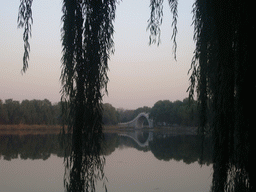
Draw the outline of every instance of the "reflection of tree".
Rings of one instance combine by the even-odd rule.
[[[185,135],[177,136],[168,136],[162,137],[165,135],[159,134],[154,134],[154,140],[149,143],[151,151],[157,159],[162,160],[168,161],[172,159],[176,160],[177,161],[183,160],[185,163],[189,164],[193,162],[199,161],[199,159],[201,154],[200,141],[198,136]],[[202,163],[206,163],[208,164],[212,162],[211,157],[211,145],[209,139],[205,142],[207,143],[205,148],[204,155],[204,159]]]
[[[45,160],[49,158],[51,154],[54,154],[58,156],[63,156],[63,150],[60,149],[58,141],[58,135],[50,134],[46,134],[44,135],[1,135],[0,138],[0,154],[5,158],[3,159],[9,160],[20,157],[22,159],[41,159]]]
[[[167,136],[164,138],[163,134],[158,133],[154,133],[154,139],[150,142],[148,147],[141,147],[131,138],[122,136],[122,138],[115,133],[104,133],[104,140],[101,139],[97,142],[101,142],[100,147],[96,150],[100,150],[99,155],[109,155],[114,152],[116,148],[121,147],[131,147],[144,152],[151,151],[157,159],[162,160],[168,161],[172,159],[178,160],[182,160],[186,163],[197,161],[200,157],[201,154],[200,141],[198,136]],[[7,160],[18,158],[19,155],[21,159],[42,159],[47,160],[52,154],[61,157],[69,157],[71,153],[71,147],[68,143],[70,142],[71,136],[67,134],[65,136],[61,134],[61,140],[63,141],[60,146],[59,136],[55,134],[47,134],[43,135],[0,135],[0,156]],[[211,150],[212,146],[211,145],[210,138],[206,138],[204,145],[204,153],[203,162],[208,164],[212,162],[211,155],[212,151]],[[147,136],[147,132],[143,134]]]
[[[118,134],[114,133],[105,133],[104,135],[104,139],[102,143],[101,154],[101,155],[105,155],[107,156],[111,154],[111,153],[115,151],[115,150],[118,146]]]
[[[46,160],[52,155],[56,155],[59,157],[70,156],[70,149],[67,142],[69,137],[67,133],[65,136],[61,135],[61,139],[66,142],[61,143],[62,145],[61,147],[59,141],[59,136],[55,134],[39,134],[37,135],[0,135],[0,158],[2,157],[6,160],[15,159],[19,157],[22,159],[30,159],[34,160],[37,159],[41,159]],[[101,144],[101,150],[100,155],[110,155],[118,146],[118,138],[117,134],[104,134],[105,138]]]

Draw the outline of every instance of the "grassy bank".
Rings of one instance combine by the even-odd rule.
[[[62,128],[62,126],[58,125],[31,125],[19,124],[17,125],[0,125],[0,134],[45,134],[56,133],[60,133],[60,131]]]
[[[20,124],[16,125],[0,125],[0,134],[59,134],[62,128],[62,126],[58,125],[33,125]],[[103,131],[110,132],[108,131],[113,131],[118,129],[118,126],[114,125],[106,125],[108,126],[103,126]],[[67,130],[67,127],[65,127],[65,130]]]
[[[61,129],[61,126],[59,125],[29,125],[23,124],[20,124],[16,125],[0,125],[0,130],[36,130],[45,129],[49,130],[56,129]]]

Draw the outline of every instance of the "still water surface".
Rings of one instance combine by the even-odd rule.
[[[203,165],[198,163],[201,152],[200,142],[197,136],[193,135],[180,135],[163,132],[153,132],[131,131],[133,132],[105,133],[105,139],[104,143],[105,149],[102,153],[105,157],[106,161],[104,172],[108,180],[106,184],[108,191],[112,192],[119,191],[151,191],[158,192],[162,191],[185,192],[201,192],[210,191],[210,187],[212,178],[211,149],[210,141],[206,140]],[[58,135],[50,134],[37,135],[0,135],[0,191],[3,192],[33,192],[65,191],[63,181],[65,168],[64,161],[64,153],[59,144]],[[104,191],[102,182],[98,181],[96,187],[96,191]]]

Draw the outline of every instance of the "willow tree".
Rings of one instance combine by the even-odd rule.
[[[252,79],[253,75],[253,54],[251,50],[254,44],[255,24],[252,20],[254,15],[249,8],[249,3],[245,1],[197,0],[194,5],[193,11],[194,15],[194,24],[195,28],[194,39],[196,43],[196,48],[194,57],[191,67],[192,74],[190,78],[191,82],[190,91],[190,95],[193,95],[194,89],[196,88],[200,105],[201,117],[201,134],[205,133],[208,122],[212,131],[214,147],[213,162],[213,168],[214,170],[212,187],[213,191],[255,191],[254,163],[255,159],[253,152],[253,139],[252,135],[255,127],[253,117],[251,111],[247,106],[255,107],[256,85],[255,79]],[[207,119],[207,113],[212,113],[212,119]]]
[[[115,18],[116,0],[63,0],[63,14],[62,19],[63,23],[62,34],[62,45],[63,49],[61,81],[62,85],[62,100],[67,102],[70,106],[68,115],[70,130],[74,131],[73,126],[78,127],[82,130],[93,129],[93,127],[97,127],[96,122],[101,122],[102,111],[100,103],[102,100],[103,90],[107,91],[108,76],[107,75],[109,54],[113,53],[113,33],[114,31],[113,22]],[[21,0],[18,18],[18,26],[24,28],[23,38],[24,42],[23,72],[27,71],[30,47],[29,42],[29,38],[31,34],[31,26],[33,22],[31,6],[32,6],[32,0]]]
[[[103,90],[107,91],[107,85],[108,79],[107,75],[109,54],[113,53],[113,31],[114,33],[113,22],[115,18],[116,0],[63,0],[63,15],[62,42],[63,50],[61,79],[62,83],[62,101],[69,104],[65,111],[68,111],[67,117],[68,131],[73,132],[72,141],[72,154],[69,160],[74,164],[70,166],[72,175],[70,174],[71,180],[68,187],[68,191],[83,191],[84,189],[93,191],[95,182],[93,177],[99,174],[93,172],[98,170],[103,178],[104,174],[103,172],[104,158],[99,156],[102,133],[102,103]]]
[[[254,14],[248,1],[220,0],[196,0],[193,6],[194,41],[196,45],[190,71],[190,85],[188,89],[190,98],[197,92],[200,114],[200,125],[199,134],[204,135],[208,132],[212,133],[214,146],[213,163],[213,175],[212,190],[217,192],[222,191],[255,191],[255,163],[253,135],[255,124],[254,115],[256,92],[256,81],[254,77],[254,57],[253,48],[255,44],[255,29]],[[160,31],[160,26],[162,22],[163,10],[163,0],[151,0],[151,15],[149,25],[151,37],[153,43],[159,41]],[[176,49],[176,43],[175,39],[177,30],[176,28],[177,18],[177,0],[169,0],[173,14],[173,24],[174,52]]]
[[[69,178],[64,181],[67,191],[72,191],[95,190],[95,183],[96,175],[101,175],[100,179],[104,179],[103,167],[104,165],[104,157],[99,157],[101,138],[102,140],[102,107],[101,103],[104,90],[107,92],[107,86],[108,78],[107,74],[109,54],[113,53],[113,33],[114,31],[113,22],[115,18],[116,0],[63,0],[63,14],[62,18],[63,24],[62,31],[62,45],[63,49],[61,78],[62,88],[63,113],[66,113],[68,129],[68,133],[73,133],[71,138],[65,142],[70,142],[71,155],[66,160],[67,169],[69,169],[70,175],[64,177]],[[18,18],[18,26],[23,27],[24,31],[23,37],[24,43],[23,72],[25,72],[28,66],[29,52],[30,48],[29,43],[29,38],[31,34],[32,16],[31,5],[32,7],[32,0],[21,0]]]
[[[192,70],[190,93],[192,95],[197,81],[197,91],[201,112],[201,133],[205,133],[208,121],[212,130],[214,147],[213,162],[213,191],[255,191],[255,178],[254,174],[255,168],[255,157],[253,153],[253,135],[255,124],[253,115],[249,107],[255,108],[256,88],[256,81],[253,77],[253,55],[252,48],[255,42],[255,22],[253,21],[254,15],[248,2],[244,1],[236,1],[228,0],[224,1],[218,0],[197,0],[194,5],[194,22],[195,30],[194,37],[196,44],[195,56],[191,66]],[[207,113],[213,114],[213,120],[207,120]]]

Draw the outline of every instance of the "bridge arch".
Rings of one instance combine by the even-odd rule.
[[[124,123],[119,123],[118,125],[122,127],[130,127],[139,128],[143,128],[144,124],[145,120],[146,121],[149,127],[152,128],[153,126],[153,120],[149,119],[149,114],[144,112],[143,112],[139,114],[138,115],[138,116],[131,121]]]
[[[144,126],[145,120],[149,126],[149,123],[150,125],[148,115],[143,113],[141,113],[140,116],[138,114],[136,123],[135,127],[138,128],[143,128]]]
[[[145,147],[149,146],[149,142],[152,141],[153,141],[153,132],[146,132],[139,130],[137,130],[133,132],[122,133],[118,134],[119,136],[128,137],[135,141],[140,147]]]

